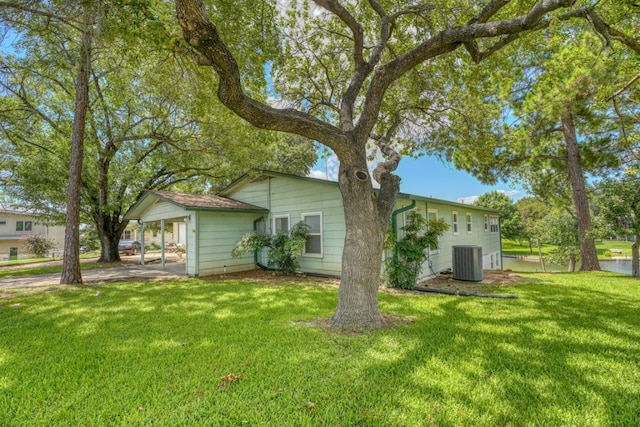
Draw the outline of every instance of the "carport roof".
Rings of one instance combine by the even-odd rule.
[[[142,213],[158,200],[158,199],[181,207],[187,210],[214,211],[248,213],[267,213],[268,209],[224,197],[212,195],[202,195],[176,192],[155,190],[147,192],[125,215],[125,219],[139,219]]]

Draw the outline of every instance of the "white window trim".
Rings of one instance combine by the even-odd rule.
[[[427,211],[427,221],[429,221],[429,216],[430,212],[435,214],[435,220],[439,219],[438,213],[437,209],[428,208]],[[429,255],[434,255],[439,254],[440,250],[439,247],[440,249],[439,239],[437,239],[438,241],[438,248],[434,250],[432,250],[429,246],[428,251],[429,249]]]
[[[492,234],[496,234],[499,233],[499,228],[500,230],[499,223],[499,217],[497,216],[489,216],[489,218],[490,224],[489,222],[490,231]],[[495,231],[492,230],[493,225],[494,225],[495,225]],[[491,220],[495,220],[493,224]]]
[[[291,228],[291,224],[290,215],[288,214],[283,214],[281,215],[273,215],[272,217],[271,224],[271,228],[272,234],[276,234],[276,219],[281,218],[286,218],[288,226],[287,230],[287,234]]]
[[[484,222],[484,230],[485,232],[489,232],[489,215],[485,214],[484,214],[483,218]]]
[[[471,213],[470,212],[466,212],[465,215],[465,221],[466,233],[468,234],[472,234],[473,232],[473,217]]]
[[[320,235],[320,253],[318,254],[315,253],[307,254],[304,247],[302,255],[306,257],[317,258],[322,258],[324,255],[324,244],[323,239],[324,241],[323,228],[323,216],[322,212],[305,212],[301,214],[301,219],[304,223],[307,216],[320,216],[320,233],[309,233],[309,235]]]
[[[15,228],[16,232],[29,232],[33,231],[33,221],[29,220],[18,220],[17,219]],[[18,230],[18,224],[22,224],[22,230]]]
[[[454,235],[459,235],[459,215],[458,211],[452,211],[451,216],[452,214],[452,228],[451,226]]]

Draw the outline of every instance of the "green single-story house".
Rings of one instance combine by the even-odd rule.
[[[263,254],[250,254],[236,259],[231,256],[232,249],[241,236],[254,230],[275,233],[285,231],[300,220],[304,221],[312,227],[304,252],[299,259],[301,269],[304,273],[337,276],[341,275],[341,259],[345,233],[345,222],[341,194],[337,182],[262,170],[258,175],[245,175],[215,195],[197,195],[164,191],[149,191],[125,214],[125,219],[137,221],[141,225],[159,222],[162,228],[171,223],[186,230],[186,273],[190,276],[201,276],[251,270],[266,262]],[[429,218],[443,218],[451,227],[439,240],[439,249],[431,250],[421,275],[425,277],[452,267],[454,246],[474,246],[482,248],[482,269],[501,269],[500,227],[498,214],[495,210],[403,193],[399,193],[392,217],[392,222],[400,238],[407,214],[413,208]]]

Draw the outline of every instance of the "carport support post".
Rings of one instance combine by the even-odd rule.
[[[165,268],[165,224],[164,219],[161,219],[161,231],[160,229],[161,235],[161,249],[162,247],[161,254],[161,264],[163,271]]]
[[[140,236],[141,246],[141,265],[145,265],[145,253],[144,228],[144,223],[140,222],[141,238]]]

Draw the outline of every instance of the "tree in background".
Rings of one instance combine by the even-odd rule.
[[[547,258],[548,261],[558,264],[568,264],[568,272],[574,272],[577,264],[581,259],[581,249],[578,222],[574,216],[565,210],[559,209],[553,209],[543,217],[538,225],[541,234],[541,238],[544,242],[557,246]]]
[[[3,55],[0,84],[0,168],[5,174],[5,190],[17,203],[44,216],[62,221],[71,217],[60,213],[67,205],[65,192],[70,188],[69,164],[82,165],[82,172],[74,174],[81,182],[80,200],[74,210],[85,222],[95,225],[101,244],[100,262],[119,261],[118,241],[127,224],[122,217],[127,210],[145,191],[155,189],[176,189],[193,192],[215,191],[251,168],[263,168],[304,175],[316,159],[312,144],[295,136],[258,131],[232,114],[220,104],[202,96],[198,84],[208,81],[211,85],[211,76],[198,76],[175,61],[171,39],[171,8],[160,3],[148,2],[132,3],[102,2],[100,20],[107,29],[99,30],[88,66],[86,121],[82,152],[70,153],[71,122],[76,90],[75,70],[68,65],[74,56],[75,45],[69,41],[80,42],[80,37],[73,27],[46,24],[46,14],[31,20],[25,10],[19,9],[10,23],[14,36],[7,54]],[[61,6],[57,13],[72,24],[77,20],[74,10]],[[51,11],[42,5],[38,12]]]
[[[505,52],[505,56],[492,57],[493,73],[484,75],[483,97],[461,98],[466,105],[454,104],[467,111],[475,106],[475,111],[452,115],[451,127],[463,129],[434,139],[434,151],[443,150],[456,165],[469,171],[488,184],[497,180],[518,178],[532,193],[559,207],[571,205],[578,221],[582,256],[581,270],[599,270],[599,265],[592,235],[592,228],[586,181],[586,176],[604,176],[619,166],[629,151],[621,136],[621,125],[608,98],[613,88],[637,73],[631,65],[640,50],[639,40],[605,24],[603,17],[616,22],[633,35],[637,31],[638,9],[634,6],[626,10],[622,4],[600,2],[591,7],[578,8],[566,15],[562,15],[548,28],[543,31],[545,38],[529,38],[524,43]],[[459,97],[460,92],[477,86],[477,72],[473,69],[467,69],[454,96]],[[589,23],[573,20],[568,26],[562,23],[570,17],[581,15],[589,18]]]
[[[212,67],[218,77],[217,96],[231,110],[257,127],[297,134],[316,141],[332,149],[340,161],[339,182],[345,214],[346,230],[338,304],[330,323],[338,329],[382,326],[377,297],[384,237],[399,188],[400,178],[394,174],[402,154],[419,154],[437,129],[441,134],[459,132],[448,118],[447,94],[455,88],[456,69],[464,62],[463,49],[477,64],[514,42],[525,33],[544,28],[563,19],[586,19],[572,0],[554,0],[531,3],[490,1],[482,5],[468,1],[411,5],[373,0],[362,2],[331,0],[282,4],[272,8],[264,2],[257,9],[254,2],[217,3],[215,8],[206,9],[201,0],[176,0],[177,17],[187,44],[199,65]],[[243,56],[246,49],[252,52],[253,67],[272,67],[275,90],[282,98],[281,108],[275,108],[253,90],[251,72]],[[385,157],[370,174],[367,163],[373,146]],[[259,31],[260,37],[247,37],[246,31]],[[372,179],[380,183],[380,190],[374,194]],[[473,88],[464,99],[478,95]]]
[[[632,251],[632,277],[640,277],[640,190],[640,177],[636,174],[626,174],[619,178],[611,178],[598,183],[596,190],[600,212],[606,224],[616,235],[633,238]]]
[[[498,191],[493,191],[480,195],[473,205],[494,209],[500,211],[500,225],[501,237],[512,240],[518,240],[522,234],[522,228],[520,214],[516,205],[511,198],[502,192]]]
[[[540,199],[533,197],[521,198],[516,204],[521,221],[522,233],[521,237],[527,240],[529,245],[530,253],[533,253],[533,244],[535,243],[538,250],[538,255],[542,271],[546,271],[542,254],[541,246],[543,242],[545,234],[544,226],[542,225],[542,221],[551,207],[544,203]]]

